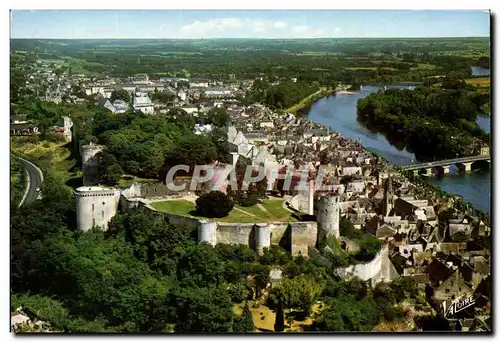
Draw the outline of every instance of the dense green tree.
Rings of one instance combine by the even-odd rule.
[[[227,287],[228,294],[230,295],[232,302],[238,303],[248,299],[250,292],[250,284],[248,280],[246,279],[236,282],[235,283],[236,279],[231,279],[232,283],[229,283]]]
[[[228,163],[228,164],[232,163],[232,159],[230,155],[229,148],[227,141],[227,135],[224,130],[216,126],[210,133],[210,137],[211,141],[217,152],[217,160],[222,163]]]
[[[427,161],[455,158],[462,155],[471,155],[478,154],[481,146],[489,143],[489,136],[475,123],[479,103],[474,95],[469,95],[465,90],[455,90],[433,89],[420,87],[414,90],[390,89],[386,91],[372,94],[365,98],[358,101],[358,119],[369,127],[390,135],[391,139],[400,142],[416,155],[418,160]]]
[[[406,277],[401,277],[390,283],[393,294],[397,302],[399,302],[409,298],[410,297],[414,297],[418,294],[418,290],[415,282],[412,278]]]
[[[254,250],[245,245],[223,244],[216,244],[215,249],[221,258],[228,261],[235,261],[240,263],[249,262],[253,262],[257,260],[257,255]]]
[[[196,211],[199,215],[211,218],[218,218],[227,216],[234,206],[234,204],[230,198],[225,194],[219,191],[212,191],[202,195],[196,199]]]
[[[166,156],[166,165],[171,167],[177,165],[188,165],[193,167],[196,165],[204,165],[209,164],[216,160],[217,156],[217,152],[215,148],[207,137],[200,135],[191,135],[180,139],[177,144],[176,148],[169,151]]]
[[[364,235],[362,231],[355,228],[353,224],[347,217],[341,216],[339,224],[340,235],[355,240],[361,239]]]
[[[175,276],[177,271],[176,266],[177,261],[194,243],[190,235],[189,229],[184,226],[176,226],[169,223],[161,216],[156,216],[150,212],[142,209],[133,209],[128,212],[116,215],[109,224],[108,234],[112,236],[121,236],[131,245],[134,250],[134,254],[138,259],[148,263],[152,269],[158,272],[162,275],[170,275]]]
[[[165,104],[174,103],[172,102],[176,99],[176,95],[168,91],[164,90],[159,91],[155,89],[151,96],[152,101],[156,101]]]
[[[284,306],[282,297],[280,296],[279,295],[278,302],[275,324],[274,325],[274,330],[277,332],[283,332],[285,328],[284,310]]]
[[[380,250],[382,245],[381,241],[375,237],[369,235],[365,235],[358,241],[360,250],[354,255],[355,259],[359,260],[364,262],[373,260],[373,259]]]
[[[207,123],[215,125],[217,127],[225,127],[228,122],[230,118],[225,107],[213,107],[208,111],[207,116]]]
[[[389,307],[395,303],[395,299],[393,291],[390,285],[386,283],[382,282],[378,283],[377,283],[373,290],[373,297],[374,299],[381,308]]]
[[[183,286],[202,287],[222,284],[224,273],[224,264],[213,247],[207,244],[202,244],[190,247],[180,259],[177,265],[177,278]]]
[[[327,331],[342,332],[347,331],[344,325],[344,322],[340,311],[334,310],[328,310],[327,312],[323,313],[320,317],[314,324],[314,330],[321,331]]]
[[[249,308],[248,303],[245,303],[241,316],[235,317],[234,319],[233,328],[233,332],[241,333],[248,332],[253,332],[255,331],[255,327],[253,321],[252,315]]]
[[[111,94],[110,100],[113,102],[116,100],[122,100],[128,103],[131,101],[129,92],[123,89],[115,89]]]
[[[316,323],[314,328],[321,331],[346,331],[350,332],[363,331],[372,331],[374,327],[379,321],[381,311],[372,299],[368,298],[363,300],[356,300],[352,295],[340,298],[331,299],[327,300],[328,308],[321,313]]]
[[[111,154],[106,151],[104,151],[100,154],[99,169],[100,183],[104,185],[111,186],[115,186],[120,180],[123,174],[123,170],[117,160],[115,156]]]
[[[268,248],[265,248],[263,254],[260,258],[260,263],[266,265],[272,266],[273,265],[285,265],[293,260],[293,259],[289,253],[278,245],[272,245]]]
[[[309,314],[312,306],[317,300],[323,289],[324,284],[310,276],[301,275],[291,279],[283,279],[282,283],[274,290],[280,293],[280,297],[283,301],[284,308],[295,309],[303,312],[306,317]]]
[[[168,293],[165,305],[170,308],[170,321],[175,324],[175,332],[230,332],[232,329],[234,317],[231,300],[225,291],[216,287],[186,288],[181,288],[177,287]]]

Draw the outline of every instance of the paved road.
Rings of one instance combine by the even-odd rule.
[[[19,158],[19,160],[24,166],[28,174],[29,180],[29,188],[23,202],[22,201],[21,205],[25,204],[29,204],[33,202],[38,198],[39,194],[36,188],[40,188],[43,182],[43,175],[41,171],[37,166],[30,162],[24,159]]]

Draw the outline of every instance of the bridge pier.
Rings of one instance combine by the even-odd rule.
[[[477,156],[463,157],[459,158],[444,160],[427,163],[415,164],[405,166],[401,167],[404,169],[413,171],[415,175],[419,174],[421,169],[426,171],[423,175],[430,176],[432,175],[432,167],[443,167],[443,174],[449,174],[451,165],[457,165],[460,169],[468,172],[472,171],[472,163],[479,161],[485,161],[490,162],[490,156],[485,154]]]

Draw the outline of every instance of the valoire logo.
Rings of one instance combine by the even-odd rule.
[[[450,318],[454,315],[461,311],[462,311],[471,306],[475,304],[475,299],[472,297],[474,296],[470,296],[466,298],[465,299],[461,297],[452,301],[448,306],[446,301],[442,303],[444,316],[446,318]]]

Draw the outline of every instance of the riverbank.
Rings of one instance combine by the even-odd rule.
[[[316,101],[326,96],[328,96],[334,94],[335,92],[334,90],[328,89],[325,86],[318,91],[310,95],[303,99],[298,103],[292,106],[287,109],[286,110],[287,113],[295,114],[305,108],[309,107]]]
[[[354,95],[358,94],[357,92],[349,91],[339,91],[335,92],[335,94],[344,95]]]
[[[388,164],[393,165],[394,170],[398,169],[398,165],[407,165],[415,156],[404,149],[396,147],[388,141],[386,137],[369,131],[357,121],[356,104],[359,99],[378,89],[377,87],[364,86],[362,91],[357,95],[347,96],[331,96],[319,99],[306,108],[301,110],[302,117],[329,129],[337,132],[346,139],[355,140],[362,138],[361,145],[368,152],[380,158]],[[472,216],[477,216],[486,223],[491,222],[490,215],[486,212],[490,210],[490,200],[483,204],[484,200],[478,200],[477,196],[471,196],[477,205],[473,205],[469,200],[468,192],[478,192],[474,186],[465,186],[460,183],[460,176],[448,181],[447,187],[449,191],[445,191],[435,185],[428,183],[426,178],[421,176],[414,178],[413,173],[404,173],[405,178],[420,188],[425,189],[425,193],[434,194],[438,197],[446,197],[453,199],[454,205],[458,210],[465,208]],[[478,205],[483,210],[477,209]],[[400,85],[390,87],[402,87]],[[491,192],[491,186],[487,189]]]

